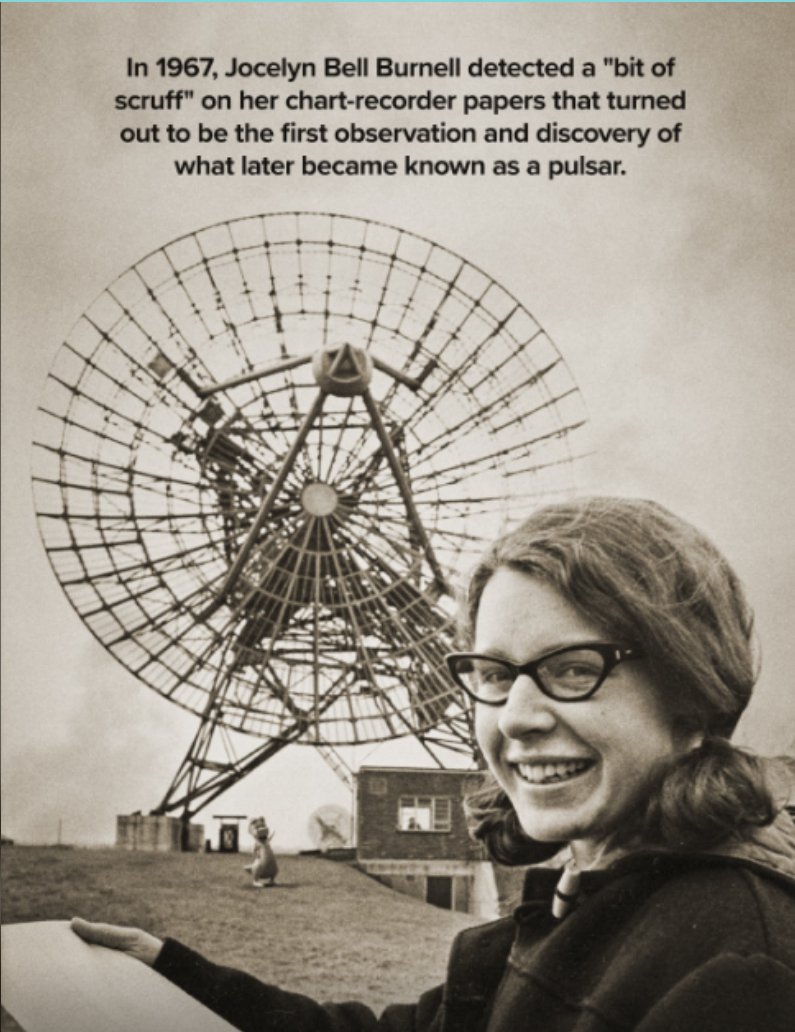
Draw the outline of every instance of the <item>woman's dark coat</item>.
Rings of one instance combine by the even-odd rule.
[[[697,855],[656,853],[627,856],[605,871],[584,873],[582,901],[562,922],[551,917],[550,900],[559,872],[532,868],[527,875],[524,900],[513,917],[461,932],[454,942],[445,985],[424,994],[416,1005],[391,1005],[379,1019],[360,1003],[319,1005],[308,998],[265,985],[245,974],[214,965],[173,940],[167,940],[155,968],[245,1032],[575,1032],[792,1032],[795,1028],[795,830],[786,814],[752,841],[720,853]]]

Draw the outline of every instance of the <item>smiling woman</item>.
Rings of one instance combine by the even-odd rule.
[[[211,963],[181,944],[133,930],[77,921],[74,930],[87,940],[125,951],[145,961],[245,1032],[276,1028],[296,1032],[517,1032],[529,1028],[552,1032],[674,1032],[786,1032],[795,1009],[795,829],[777,797],[774,765],[734,748],[727,740],[750,697],[756,676],[751,611],[731,566],[700,532],[653,502],[593,497],[546,507],[494,544],[472,575],[464,606],[463,639],[470,651],[447,656],[451,676],[473,701],[477,740],[493,780],[469,805],[474,833],[498,862],[534,865],[559,853],[561,865],[528,868],[523,902],[511,918],[463,932],[454,943],[446,986],[424,993],[416,1006],[389,1006],[380,1020],[360,1004],[323,1005]],[[420,800],[406,800],[419,827]]]
[[[501,712],[478,707],[479,738],[496,781],[470,804],[478,835],[504,844],[495,847],[504,860],[526,862],[557,851],[561,843],[538,837],[524,825],[538,819],[536,804],[526,807],[517,782],[516,762],[554,751],[558,745],[590,760],[589,776],[608,791],[616,821],[597,820],[598,833],[614,848],[626,851],[629,843],[680,848],[707,847],[772,821],[776,811],[761,761],[729,746],[727,741],[750,698],[756,675],[752,613],[735,573],[710,541],[693,527],[656,504],[638,500],[595,498],[542,509],[513,533],[497,541],[472,574],[462,629],[464,640],[476,643],[478,652],[493,652],[515,661],[583,641],[621,642],[630,648],[632,663],[616,661],[577,693],[536,695],[523,676],[512,678]],[[531,734],[539,722],[550,729],[546,734]],[[604,742],[615,724],[615,743]],[[636,763],[624,753],[637,751]]]
[[[675,754],[681,746],[676,723],[643,660],[617,663],[602,681],[605,663],[601,652],[578,645],[610,637],[545,580],[508,568],[499,568],[485,585],[477,615],[477,651],[521,658],[554,654],[540,667],[539,675],[548,687],[542,690],[529,673],[520,673],[497,706],[492,703],[476,706],[476,729],[480,747],[494,777],[510,799],[523,832],[536,842],[569,843],[580,867],[594,866],[609,850],[617,830],[626,831],[628,817],[638,805],[651,766]],[[584,687],[579,695],[564,687],[551,698],[552,684],[570,684],[578,680]],[[561,667],[560,655],[573,657]]]

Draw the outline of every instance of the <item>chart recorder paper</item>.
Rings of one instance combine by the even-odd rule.
[[[2,1005],[26,1032],[197,1032],[230,1032],[233,1027],[143,963],[113,950],[84,943],[62,920],[6,925],[2,927]]]

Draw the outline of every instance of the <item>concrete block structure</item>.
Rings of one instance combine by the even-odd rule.
[[[463,807],[464,797],[479,786],[482,777],[478,772],[434,769],[362,767],[357,776],[357,861],[364,870],[395,889],[441,907],[488,916],[496,916],[498,905],[493,871],[481,845],[473,841],[468,834]]]
[[[192,823],[187,826],[187,834],[183,840],[184,826],[182,821],[174,817],[137,814],[117,816],[116,847],[132,851],[144,851],[163,852],[184,850],[198,852],[204,848],[204,826]]]

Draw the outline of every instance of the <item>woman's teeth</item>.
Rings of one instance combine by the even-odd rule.
[[[549,763],[517,764],[516,767],[521,778],[532,784],[550,784],[569,779],[581,773],[591,765],[591,761],[585,760],[574,760],[569,761]]]

